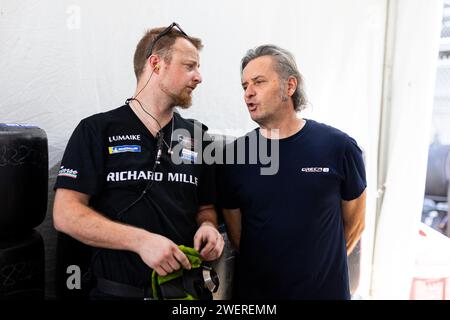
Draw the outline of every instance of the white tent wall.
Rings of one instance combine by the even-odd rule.
[[[289,49],[295,56],[306,83],[306,90],[311,106],[303,115],[334,126],[353,136],[365,152],[368,184],[368,210],[363,245],[361,292],[364,297],[369,292],[375,224],[378,147],[383,89],[385,30],[389,0],[296,0],[274,1],[264,0],[232,1],[132,0],[125,2],[98,1],[0,0],[0,115],[0,122],[31,123],[45,129],[49,140],[50,167],[55,167],[60,160],[70,134],[81,119],[94,113],[109,110],[119,106],[134,92],[135,84],[132,63],[135,46],[146,28],[165,26],[176,20],[188,34],[200,37],[205,45],[201,55],[201,68],[203,82],[194,93],[194,103],[192,109],[180,111],[184,116],[196,118],[208,125],[211,132],[241,135],[257,126],[250,120],[244,103],[240,79],[239,62],[247,49],[265,43],[273,43]],[[409,0],[400,2],[409,20],[414,21],[413,30],[420,30],[420,39],[430,37],[431,27],[418,27],[427,25],[422,13],[437,5],[437,0],[414,0],[415,9],[408,9]],[[396,33],[396,41],[402,41],[406,48],[411,32]],[[413,82],[424,86],[428,78],[418,73]],[[419,100],[409,101],[416,105],[426,101],[425,92]],[[398,72],[413,65],[411,61],[399,67]],[[47,222],[51,220],[51,205],[50,201]],[[424,111],[426,103],[417,107],[419,112]],[[429,56],[411,55],[411,60]],[[383,226],[379,224],[378,233],[382,234]],[[402,107],[400,112],[413,113]],[[398,139],[407,139],[403,133]],[[47,250],[46,254],[51,256],[53,251]],[[393,94],[398,87],[392,86]],[[408,57],[413,52],[404,52]],[[431,13],[425,18],[432,19]]]
[[[377,121],[368,121],[378,114],[384,29],[385,1],[376,0],[266,1],[223,1],[219,3],[207,1],[130,1],[124,3],[105,1],[67,1],[33,0],[23,1],[1,0],[0,35],[3,43],[0,48],[1,84],[0,118],[2,122],[34,123],[45,129],[49,138],[51,167],[59,161],[72,130],[83,117],[120,106],[134,92],[135,84],[132,62],[135,46],[146,28],[167,25],[176,20],[189,34],[201,37],[205,45],[201,55],[201,70],[204,81],[194,93],[194,106],[182,114],[204,121],[213,132],[221,130],[240,135],[256,127],[247,114],[240,82],[239,62],[247,49],[263,43],[274,43],[293,51],[305,79],[308,96],[313,107],[307,115],[335,126],[353,135],[364,148],[370,144],[369,127]]]
[[[380,194],[378,205],[371,296],[376,299],[408,299],[412,284],[415,251],[424,193],[428,150],[431,132],[431,121],[441,22],[443,4],[441,0],[401,0],[390,1],[388,19],[383,102],[380,136],[378,183]]]

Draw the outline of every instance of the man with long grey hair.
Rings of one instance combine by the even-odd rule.
[[[225,152],[230,152],[243,142],[247,153],[257,152],[266,143],[272,157],[279,157],[279,169],[274,175],[262,175],[259,170],[265,164],[246,161],[242,164],[228,163],[219,168],[219,183],[222,207],[229,234],[235,247],[239,251],[238,292],[240,298],[249,299],[350,299],[347,265],[347,256],[355,246],[364,228],[366,181],[362,153],[355,140],[337,129],[315,121],[298,117],[297,113],[305,108],[307,103],[303,81],[292,54],[274,45],[262,45],[247,52],[241,62],[241,77],[245,100],[250,116],[260,127],[254,130],[259,141],[254,146],[247,135],[226,146]],[[273,140],[278,141],[278,148],[269,149]]]

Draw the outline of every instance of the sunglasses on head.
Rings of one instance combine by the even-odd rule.
[[[152,42],[147,51],[147,53],[146,58],[148,59],[151,55],[154,47],[158,40],[167,35],[175,26],[183,36],[188,37],[188,36],[175,21],[173,23],[160,33]]]

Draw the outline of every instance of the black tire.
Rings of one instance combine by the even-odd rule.
[[[0,238],[7,238],[18,233],[28,232],[42,222],[46,214],[48,185],[48,145],[45,131],[37,127],[0,124]]]
[[[60,300],[88,300],[90,291],[94,285],[94,280],[89,271],[92,248],[63,233],[58,232],[57,236],[56,255],[56,273],[55,277],[56,283],[56,298]],[[81,288],[68,288],[67,281],[71,275],[68,269],[71,266],[75,266],[79,267],[81,279],[80,284]]]
[[[45,273],[45,259],[43,239],[39,233],[33,230],[31,233],[12,239],[4,239],[0,241],[0,300],[9,300],[24,299],[43,300],[45,295],[44,275]]]

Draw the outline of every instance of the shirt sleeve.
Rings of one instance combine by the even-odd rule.
[[[343,166],[344,178],[341,184],[341,198],[346,201],[354,200],[360,196],[366,187],[366,178],[364,162],[362,152],[353,138],[348,137],[345,147],[344,155],[343,160]]]
[[[69,140],[61,162],[61,166],[57,178],[54,189],[61,188],[69,189],[90,195],[95,195],[99,193],[104,182],[102,178],[104,172],[103,149],[99,140],[102,136],[99,134],[95,134],[93,130],[86,120],[82,120],[76,128]]]
[[[218,204],[221,208],[228,209],[235,209],[240,208],[238,198],[236,192],[237,188],[233,184],[234,170],[234,164],[226,162],[227,156],[226,157],[227,150],[234,147],[234,142],[225,146],[223,150],[223,155],[224,163],[217,166],[217,180],[218,200]]]
[[[198,193],[199,205],[208,205],[216,203],[216,171],[214,163],[210,164],[210,162],[205,162],[204,156],[202,158],[201,171],[198,189]],[[213,142],[210,136],[205,133],[202,143],[203,144],[202,151],[209,145]]]

